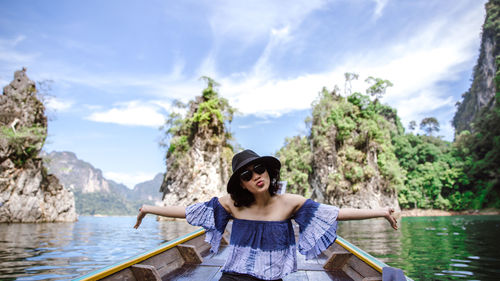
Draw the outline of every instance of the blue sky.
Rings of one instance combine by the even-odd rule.
[[[175,99],[187,101],[200,94],[205,85],[199,78],[204,75],[212,77],[221,84],[218,92],[240,111],[231,125],[236,142],[263,155],[273,154],[283,145],[285,138],[306,133],[304,119],[309,115],[311,104],[324,86],[331,90],[337,84],[343,91],[345,71],[358,73],[361,78],[352,85],[353,90],[364,92],[368,85],[363,81],[369,76],[387,79],[394,84],[381,101],[396,108],[404,124],[431,116],[437,117],[441,125],[440,135],[452,141],[454,132],[450,123],[455,111],[455,104],[469,87],[473,68],[479,53],[481,26],[484,20],[484,0],[399,0],[211,1],[32,1],[2,0],[0,4],[0,85],[5,86],[12,80],[14,71],[27,66],[29,78],[35,81],[52,80],[52,89],[46,99],[49,118],[49,135],[45,151],[73,151],[80,158],[101,169],[106,177],[133,187],[136,183],[151,179],[156,173],[165,171],[164,149],[157,144],[162,135],[158,128],[172,109],[171,102]]]

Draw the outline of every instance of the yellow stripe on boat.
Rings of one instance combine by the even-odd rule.
[[[105,268],[101,270],[92,272],[88,274],[73,280],[76,281],[92,281],[101,279],[119,271],[138,263],[163,252],[172,248],[187,241],[199,236],[205,233],[205,230],[203,228],[198,230],[161,245],[157,248],[149,252],[136,256],[124,261]]]
[[[387,267],[388,265],[380,261],[364,251],[342,238],[342,237],[338,236],[336,242],[337,243],[350,252],[369,265],[373,268],[382,273],[382,269],[383,267]]]

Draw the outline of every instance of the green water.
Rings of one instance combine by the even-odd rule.
[[[391,266],[403,269],[406,274],[415,280],[500,280],[500,216],[452,216],[450,217],[421,217],[403,218],[400,222],[400,230],[394,231],[382,220],[340,222],[338,234]]]
[[[75,223],[23,224],[0,224],[0,280],[69,280],[151,249],[164,242],[198,229],[183,222],[158,222],[151,216],[145,219],[139,230],[131,228],[135,223],[135,217],[82,217]],[[381,219],[362,221],[341,222],[338,229],[339,235],[391,266],[403,269],[407,275],[416,280],[500,280],[500,216],[457,216],[455,217],[432,217],[404,218],[400,223],[400,230],[395,231],[390,228],[387,222]]]

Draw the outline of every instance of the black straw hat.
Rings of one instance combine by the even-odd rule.
[[[239,179],[239,174],[242,170],[246,166],[255,162],[259,162],[264,164],[267,169],[273,169],[279,170],[281,167],[281,163],[277,158],[270,156],[265,156],[261,157],[253,151],[248,149],[234,155],[232,159],[232,167],[233,173],[231,176],[227,185],[227,190],[230,194],[236,187],[240,186]]]

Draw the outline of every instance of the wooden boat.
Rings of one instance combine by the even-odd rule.
[[[162,280],[203,280],[212,281],[219,280],[222,274],[221,269],[227,256],[228,232],[225,233],[218,253],[214,255],[209,252],[210,244],[204,242],[205,236],[205,229],[201,229],[161,245],[155,249],[99,270],[90,273],[75,279],[79,281],[102,280],[149,280],[153,281]],[[335,243],[314,260],[305,260],[303,255],[298,254],[298,271],[285,277],[284,281],[299,280],[358,280],[369,281],[382,280],[382,268],[388,266],[339,236]],[[406,277],[407,281],[411,279]]]

